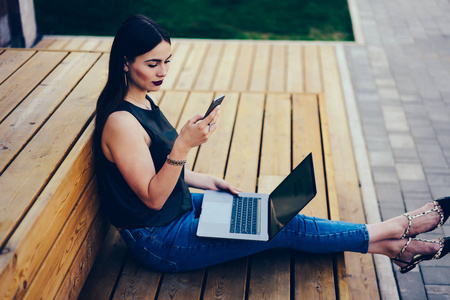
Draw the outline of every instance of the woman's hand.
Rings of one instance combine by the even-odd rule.
[[[233,186],[226,181],[225,180],[199,173],[188,170],[185,170],[185,180],[188,186],[197,188],[205,190],[225,191],[235,195],[243,191]]]
[[[197,115],[189,120],[182,128],[180,132],[179,136],[176,141],[177,146],[182,147],[189,150],[202,144],[205,143],[216,129],[217,120],[219,116],[220,110],[218,105],[213,111],[210,115],[203,119],[202,120],[203,116]]]
[[[230,193],[236,195],[240,192],[242,192],[243,191],[235,187],[226,181],[222,179],[215,178],[214,183],[213,181],[214,185],[211,189],[212,190],[225,191]]]

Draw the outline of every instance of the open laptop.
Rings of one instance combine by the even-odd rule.
[[[311,152],[278,186],[270,195],[258,193],[241,193],[237,196],[224,192],[206,190],[204,195],[197,233],[198,237],[207,237],[269,241],[297,214],[313,199],[317,192],[316,187],[312,156]]]

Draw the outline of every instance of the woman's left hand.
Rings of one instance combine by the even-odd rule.
[[[224,191],[229,192],[232,194],[236,195],[240,192],[242,192],[243,191],[235,187],[223,179],[215,178],[214,183],[214,187],[210,188],[213,190]]]

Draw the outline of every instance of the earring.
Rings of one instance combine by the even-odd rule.
[[[127,76],[125,71],[124,73],[124,78],[126,88],[128,85],[127,80]]]

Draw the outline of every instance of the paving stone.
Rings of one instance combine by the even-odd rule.
[[[385,125],[388,132],[399,132],[409,131],[409,126],[404,112],[402,108],[398,107],[390,106],[383,106],[383,108],[382,108],[385,121]]]
[[[390,144],[386,133],[385,135],[373,136],[365,135],[366,146],[369,152],[371,151],[384,150],[390,147]]]
[[[393,149],[392,151],[394,156],[395,162],[398,163],[420,163],[420,160],[417,153],[415,149]]]
[[[375,151],[370,151],[369,154],[369,159],[372,166],[381,167],[392,167],[395,165],[394,158],[392,152],[387,149],[383,150]]]
[[[372,173],[373,175],[374,182],[375,184],[388,183],[398,183],[399,181],[395,168],[389,168],[385,167],[381,168],[377,167],[373,167]]]
[[[425,285],[444,285],[449,284],[449,279],[448,277],[450,273],[450,268],[446,267],[428,267],[425,262],[421,264],[421,270],[422,272]]]
[[[394,79],[390,78],[376,78],[375,80],[375,84],[380,88],[396,88],[396,83]]]
[[[379,87],[378,89],[378,93],[381,99],[399,99],[400,97],[398,90],[394,87]]]
[[[450,188],[447,184],[447,186],[440,186],[430,185],[430,189],[433,199],[436,199],[441,197],[450,195]],[[450,233],[450,232],[446,232],[449,233]],[[450,262],[450,259],[449,260]]]
[[[409,133],[391,133],[389,135],[388,134],[391,145],[391,147],[395,149],[415,149],[415,145],[414,141],[412,137]]]
[[[430,139],[430,138],[434,139],[435,137],[436,136],[434,131],[433,128],[427,127],[416,126],[411,126],[411,128],[410,129],[412,134],[415,139]]]
[[[393,203],[397,202],[402,204],[403,205],[403,195],[402,197],[401,187],[399,183],[377,183],[379,184],[375,184],[376,189],[377,197],[380,203],[380,205],[384,205],[387,203]],[[404,210],[404,206],[403,206],[403,210]]]
[[[425,179],[425,175],[421,164],[409,163],[400,163],[396,165],[396,169],[398,174],[399,179],[402,181],[418,181],[423,180]]]
[[[396,201],[397,202],[385,203],[380,203],[380,207],[379,208],[382,220],[387,220],[398,216],[404,213],[405,212],[405,208],[403,204],[403,203]]]
[[[377,122],[370,122],[372,123],[367,122],[367,118],[363,123],[362,125],[364,134],[371,137],[376,136],[386,136],[386,130],[384,127],[384,123],[381,123],[380,120],[374,120]]]
[[[426,294],[425,287],[423,283],[421,274],[418,268],[416,268],[405,274],[402,274],[398,271],[396,266],[394,265],[395,274],[396,276],[399,289],[402,299],[415,300],[421,300],[426,299]]]

